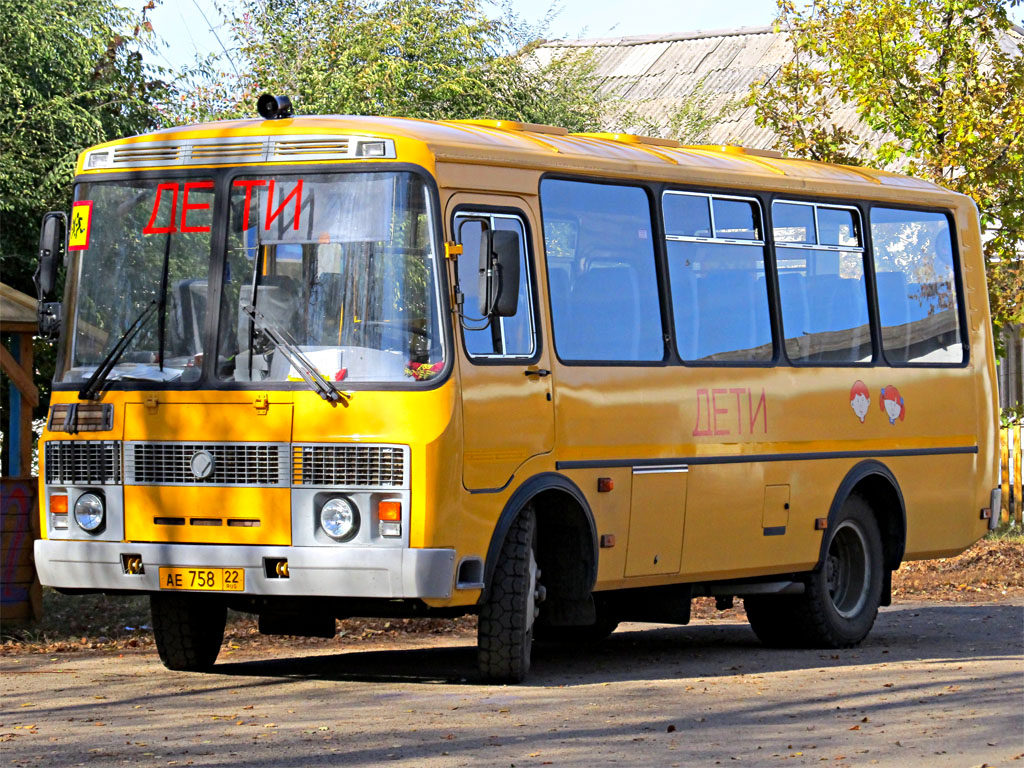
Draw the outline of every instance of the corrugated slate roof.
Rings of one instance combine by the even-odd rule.
[[[717,111],[745,97],[752,83],[774,74],[793,54],[784,34],[775,32],[768,26],[675,35],[657,35],[594,39],[549,41],[536,50],[543,63],[573,50],[586,49],[593,56],[597,75],[602,80],[601,93],[610,99],[625,101],[639,116],[657,124],[666,125],[683,101],[700,89],[710,110]],[[754,125],[752,109],[736,105],[728,116],[710,130],[709,140],[714,143],[734,143],[766,149],[772,142],[771,133]]]
[[[770,27],[745,27],[737,29],[677,34],[548,41],[535,51],[543,64],[573,50],[587,50],[593,57],[602,95],[614,101],[609,105],[612,113],[621,113],[624,106],[630,108],[641,118],[666,128],[685,99],[700,91],[710,114],[732,105],[727,114],[709,129],[707,141],[719,144],[734,144],[760,149],[771,148],[774,138],[772,132],[755,125],[755,109],[740,105],[753,83],[773,76],[781,66],[793,58],[793,50],[784,32],[776,32]],[[863,125],[852,107],[836,105],[832,118],[841,127],[855,129],[860,136],[872,144],[881,142],[884,137]],[[1024,31],[1015,27],[1003,44],[1021,50]],[[641,130],[639,126],[622,126],[622,130]]]

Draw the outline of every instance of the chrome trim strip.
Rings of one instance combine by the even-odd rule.
[[[680,465],[658,465],[632,466],[632,475],[671,473],[687,473],[689,469],[688,465],[682,464]]]

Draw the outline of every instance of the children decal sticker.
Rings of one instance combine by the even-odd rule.
[[[91,228],[91,217],[93,201],[89,200],[74,202],[69,229],[68,251],[88,250],[89,240]]]
[[[897,419],[903,421],[905,417],[905,407],[904,400],[895,386],[890,385],[882,388],[880,405],[883,411],[885,411],[889,419],[891,425],[895,425]]]
[[[850,391],[850,404],[855,414],[859,419],[861,423],[864,423],[870,404],[870,393],[868,388],[862,380],[856,380],[853,385]]]

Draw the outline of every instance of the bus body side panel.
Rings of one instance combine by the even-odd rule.
[[[979,452],[974,485],[975,492],[973,521],[975,538],[983,535],[987,528],[987,521],[981,519],[980,510],[991,506],[991,491],[999,485],[1000,471],[999,431],[999,403],[997,387],[996,361],[987,287],[985,277],[984,253],[979,228],[978,210],[971,199],[961,197],[955,213],[958,233],[971,353],[970,368],[973,372],[977,415],[976,427]],[[991,510],[993,516],[999,516],[999,510]]]

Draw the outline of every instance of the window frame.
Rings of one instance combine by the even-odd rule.
[[[529,325],[533,340],[533,351],[528,355],[513,355],[500,353],[476,354],[470,352],[466,343],[466,330],[457,322],[463,355],[474,365],[528,365],[537,363],[542,355],[543,339],[539,324],[538,301],[535,256],[529,218],[525,211],[519,208],[510,206],[491,206],[483,204],[463,203],[455,207],[451,213],[450,223],[453,242],[458,242],[458,221],[459,217],[470,218],[505,218],[519,221],[523,234],[523,260],[526,267],[526,275],[520,275],[520,280],[526,279],[530,282],[527,294],[529,301]],[[503,322],[505,318],[498,318]]]
[[[881,350],[880,325],[877,321],[877,292],[873,269],[869,270],[869,263],[873,267],[873,251],[870,247],[865,212],[862,208],[851,201],[843,203],[819,199],[797,199],[780,196],[771,196],[768,208],[772,211],[770,232],[776,282],[778,278],[778,250],[783,249],[835,252],[833,253],[860,252],[866,291],[866,304],[871,350],[870,360],[864,361],[814,362],[793,361],[787,350],[782,305],[781,292],[776,284],[777,307],[779,315],[779,338],[780,352],[786,364],[795,368],[867,368],[879,365]],[[777,203],[811,206],[813,210],[815,244],[779,241],[774,238],[774,207]],[[861,241],[860,246],[845,246],[819,245],[820,233],[818,214],[819,207],[853,211],[857,214]]]

